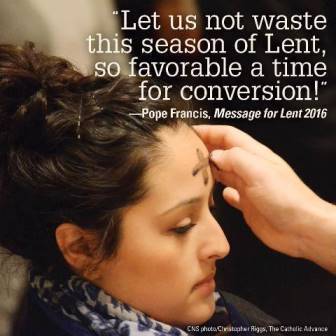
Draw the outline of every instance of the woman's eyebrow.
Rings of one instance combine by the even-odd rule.
[[[203,196],[198,196],[200,197],[195,197],[187,199],[182,201],[170,208],[161,213],[159,216],[163,216],[173,211],[182,207],[197,203],[202,201]],[[210,191],[210,195],[212,195],[214,190],[215,184],[215,180]]]
[[[160,214],[159,216],[162,216],[167,214],[175,210],[185,206],[200,202],[202,199],[202,197],[195,197],[193,198],[187,199],[180,202],[179,203]]]

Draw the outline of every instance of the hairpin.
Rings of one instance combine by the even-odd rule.
[[[83,95],[81,95],[80,100],[79,110],[77,124],[76,135],[77,133],[77,139],[80,140],[81,138],[80,130],[82,114],[83,97]]]
[[[93,93],[92,96],[95,106],[98,107],[99,111],[101,112],[103,109],[101,106],[97,101],[96,95]]]

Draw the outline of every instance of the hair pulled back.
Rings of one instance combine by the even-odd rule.
[[[169,102],[159,101],[143,103],[139,101],[140,92],[138,80],[127,77],[109,78],[98,78],[82,75],[66,60],[36,52],[32,43],[26,43],[24,47],[0,44],[0,244],[13,252],[31,260],[34,265],[43,268],[64,263],[55,239],[55,228],[63,222],[73,223],[83,228],[98,232],[103,257],[111,255],[116,251],[120,234],[121,210],[139,200],[147,192],[143,180],[144,173],[157,153],[158,142],[157,131],[163,126],[176,128],[180,122],[175,119],[163,119],[158,122],[148,119],[138,119],[128,114],[141,112],[142,108],[169,109]]]

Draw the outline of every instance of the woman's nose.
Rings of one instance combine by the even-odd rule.
[[[204,225],[205,229],[203,233],[202,242],[201,247],[199,251],[199,255],[201,260],[217,259],[221,259],[227,256],[230,250],[230,246],[224,233],[218,222],[216,220],[212,215],[209,215],[207,222]]]

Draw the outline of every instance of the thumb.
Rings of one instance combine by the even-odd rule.
[[[260,179],[266,174],[267,170],[266,164],[265,160],[252,153],[248,152],[243,149],[239,147],[235,147],[227,150],[215,150],[210,153],[210,160],[220,174],[225,175],[231,175],[235,176],[244,182],[247,186],[252,185],[256,182],[255,181]]]

